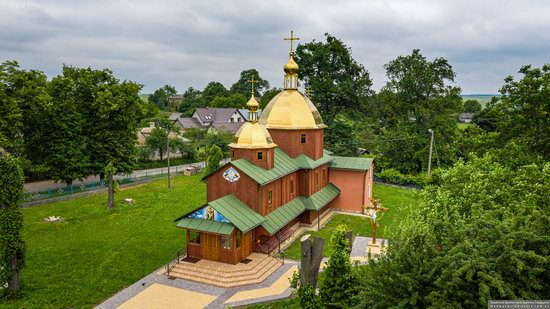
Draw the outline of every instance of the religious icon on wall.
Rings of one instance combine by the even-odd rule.
[[[210,206],[206,208],[206,212],[205,219],[208,220],[214,220],[214,209]]]
[[[230,182],[235,182],[239,180],[240,179],[240,175],[237,170],[236,170],[232,167],[228,168],[223,174],[224,179],[225,179]]]
[[[230,221],[228,220],[211,206],[206,206],[196,211],[188,216],[190,218],[207,220],[211,220],[221,222],[229,223]]]

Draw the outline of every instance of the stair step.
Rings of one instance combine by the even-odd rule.
[[[197,273],[210,274],[215,273],[219,275],[223,274],[226,277],[231,277],[252,274],[256,273],[260,269],[264,267],[268,264],[271,263],[274,258],[268,257],[258,263],[252,268],[244,270],[231,270],[221,269],[203,268],[199,268],[194,264],[180,263],[175,265],[174,269],[172,271],[176,270],[183,271],[187,271]]]

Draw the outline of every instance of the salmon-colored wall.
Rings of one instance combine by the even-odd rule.
[[[317,160],[323,156],[324,140],[324,129],[294,130],[268,129],[269,132],[275,144],[276,144],[291,157],[294,158],[302,154],[304,154],[312,159]],[[306,133],[306,144],[301,144],[301,135]]]
[[[230,163],[212,174],[206,179],[207,183],[207,201],[209,202],[229,194],[233,194],[240,200],[254,210],[259,212],[258,197],[259,185],[252,179],[232,164]],[[238,171],[240,175],[240,179],[238,181],[231,183],[223,178],[223,174],[229,167],[232,167]]]
[[[334,169],[330,169],[330,182],[337,186],[341,191],[339,196],[329,204],[332,209],[344,211],[361,213],[363,210],[363,206],[370,205],[372,196],[372,187],[373,183],[371,174],[372,164],[370,171],[357,171]]]
[[[304,194],[304,196],[308,196],[312,195],[323,188],[327,185],[328,185],[329,180],[328,173],[328,164],[324,164],[312,170],[309,170],[309,181],[308,183],[309,187],[309,191]],[[318,177],[318,183],[316,186],[316,177]]]
[[[273,168],[274,164],[274,148],[258,149],[250,149],[232,148],[232,160],[236,160],[242,158],[246,159],[252,163],[260,167],[265,169],[269,169]],[[258,160],[257,152],[262,152],[263,154],[262,160]]]

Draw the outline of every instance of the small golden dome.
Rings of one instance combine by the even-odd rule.
[[[277,146],[273,142],[271,137],[269,133],[263,125],[261,125],[257,122],[245,122],[238,131],[235,136],[234,143],[228,145],[233,148],[258,149],[272,148]]]
[[[284,66],[284,71],[285,73],[290,75],[294,75],[298,73],[299,67],[297,63],[294,60],[291,54],[289,60]]]
[[[249,100],[246,105],[249,110],[251,110],[251,108],[254,112],[259,106],[259,104],[253,95],[252,95],[250,99]]]
[[[287,89],[279,93],[271,100],[263,111],[258,123],[265,125],[266,129],[314,129],[325,128],[326,126],[323,122],[320,114],[310,99],[297,90]]]

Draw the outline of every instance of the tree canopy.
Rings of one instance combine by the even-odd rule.
[[[355,112],[362,109],[358,104],[362,102],[361,98],[371,95],[372,82],[368,72],[363,66],[353,59],[350,48],[345,45],[342,41],[327,33],[325,34],[326,42],[319,42],[313,41],[309,43],[299,45],[296,50],[295,55],[296,60],[300,67],[299,78],[313,90],[313,99],[326,124],[330,126],[339,112]]]
[[[247,99],[251,93],[251,86],[249,81],[253,79],[256,81],[254,85],[254,95],[260,98],[264,90],[269,89],[270,86],[268,81],[261,78],[259,72],[255,69],[248,69],[242,71],[238,80],[231,86],[230,90],[232,93],[236,93],[244,95]]]
[[[465,100],[463,104],[463,111],[466,113],[477,113],[481,111],[482,110],[482,106],[479,102],[478,100],[472,99],[467,99],[469,100]]]
[[[164,86],[158,89],[152,94],[150,94],[148,98],[149,102],[157,106],[158,108],[163,109],[169,107],[169,102],[170,104],[169,98],[177,94],[175,87],[168,85],[164,85]]]

